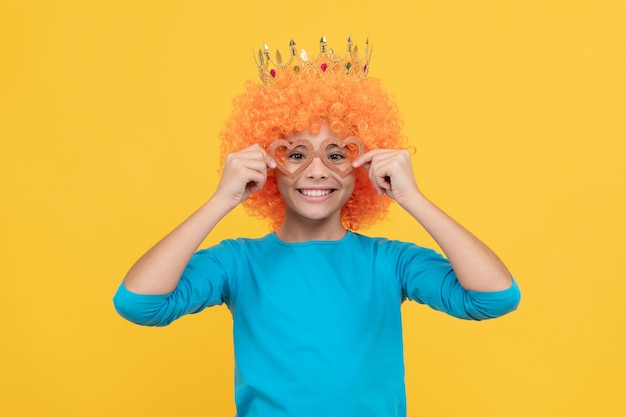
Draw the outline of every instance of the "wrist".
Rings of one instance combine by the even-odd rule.
[[[433,204],[417,189],[409,195],[405,196],[401,201],[396,200],[404,209],[415,217],[423,208],[429,204]]]
[[[225,215],[239,205],[240,203],[236,201],[231,198],[222,196],[223,195],[215,194],[203,205],[203,208]]]

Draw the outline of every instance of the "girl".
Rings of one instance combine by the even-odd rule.
[[[323,37],[320,54],[314,59],[298,58],[292,41],[289,61],[272,60],[268,50],[260,51],[257,62],[262,84],[248,82],[246,92],[236,99],[234,110],[222,133],[223,172],[216,190],[206,203],[137,261],[126,275],[113,300],[120,315],[140,325],[165,326],[184,314],[197,313],[209,306],[226,303],[233,316],[235,360],[235,398],[238,416],[406,416],[401,318],[401,303],[408,298],[462,319],[482,320],[497,317],[516,309],[520,299],[518,287],[505,266],[489,248],[430,201],[419,190],[404,143],[398,111],[377,80],[367,77],[370,55],[368,47],[360,57],[350,41],[342,58],[327,49]],[[355,231],[382,219],[391,200],[397,201],[436,241],[446,256],[411,243],[364,236]],[[197,250],[217,223],[242,202],[250,213],[268,219],[273,231],[262,238],[226,240],[216,246]]]

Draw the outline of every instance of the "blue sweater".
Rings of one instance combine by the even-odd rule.
[[[163,326],[185,314],[199,312],[209,306],[226,303],[233,316],[235,359],[235,400],[239,417],[263,416],[268,417],[323,417],[406,416],[401,315],[401,303],[407,298],[463,319],[481,320],[499,316],[516,309],[520,299],[520,292],[515,281],[509,289],[497,292],[468,291],[461,287],[448,261],[436,252],[408,243],[364,236],[350,232],[341,240],[285,243],[272,234],[259,239],[227,240],[213,247],[199,251],[192,257],[177,287],[170,295],[140,295],[129,292],[122,283],[113,300],[120,315],[133,322],[144,325]]]

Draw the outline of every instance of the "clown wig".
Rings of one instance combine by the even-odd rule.
[[[313,72],[303,71],[297,75],[279,72],[271,84],[266,86],[249,80],[246,85],[246,91],[234,100],[234,110],[226,122],[224,130],[220,134],[221,144],[221,159],[223,168],[226,155],[256,143],[267,151],[271,142],[306,129],[317,134],[324,120],[340,139],[350,136],[356,136],[364,143],[366,152],[375,148],[402,149],[405,145],[405,138],[401,132],[403,125],[396,105],[383,89],[379,80],[368,77],[359,77],[341,72],[330,72],[323,77]],[[355,175],[355,190],[342,209],[341,220],[345,227],[356,230],[370,226],[386,215],[390,202],[389,197],[377,195],[364,168],[357,168]],[[264,188],[250,196],[243,204],[249,214],[269,220],[271,229],[278,230],[282,224],[285,210],[284,201],[279,192],[274,171],[270,171]]]

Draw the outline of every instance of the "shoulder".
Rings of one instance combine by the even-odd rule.
[[[411,264],[440,263],[448,264],[448,262],[443,255],[431,248],[421,246],[413,242],[391,239],[384,237],[369,237],[353,232],[355,244],[360,246],[359,250],[361,250],[365,253],[370,253],[378,258],[384,258],[391,262],[404,265]]]
[[[215,244],[199,250],[192,256],[186,267],[183,275],[187,277],[209,277],[212,279],[222,278],[229,281],[239,274],[242,269],[250,268],[252,264],[257,263],[259,259],[271,259],[268,255],[273,250],[267,246],[271,244],[271,235],[260,238],[245,238],[227,239]]]
[[[379,250],[390,251],[431,251],[431,249],[425,248],[415,243],[399,240],[390,239],[385,237],[374,237],[366,236],[362,234],[354,232],[351,232],[353,239],[355,245],[371,247]]]
[[[276,246],[276,239],[273,233],[265,236],[257,238],[243,238],[225,239],[216,244],[210,246],[199,250],[192,256],[192,261],[201,261],[209,259],[217,259],[221,263],[236,263],[250,256],[257,256],[269,251],[275,250]]]
[[[216,244],[210,246],[200,250],[196,253],[203,253],[219,251],[225,251],[240,250],[248,248],[268,246],[273,244],[276,240],[273,233],[257,238],[246,238],[242,237],[238,238],[225,239]]]

